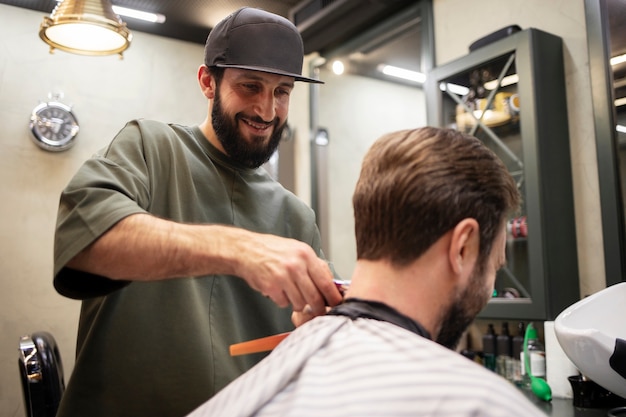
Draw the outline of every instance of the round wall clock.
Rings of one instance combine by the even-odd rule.
[[[71,107],[57,101],[51,101],[42,103],[35,107],[31,115],[29,126],[33,139],[38,146],[47,151],[62,151],[68,149],[73,145],[79,130],[79,125],[75,116],[72,111]]]

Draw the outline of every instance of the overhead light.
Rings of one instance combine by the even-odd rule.
[[[616,131],[620,133],[626,133],[626,126],[620,125],[616,125]]]
[[[335,60],[332,64],[332,69],[334,74],[339,75],[343,74],[345,69],[343,62],[339,60]]]
[[[67,52],[84,55],[103,55],[122,54],[130,45],[132,35],[120,18],[113,10],[111,3],[107,0],[63,0],[57,4],[50,16],[46,16],[41,24],[39,34],[42,40],[50,46],[50,53],[56,48]]]
[[[128,8],[114,5],[112,7],[115,13],[121,16],[129,17],[154,23],[165,23],[166,18],[163,14],[147,12]]]
[[[378,66],[378,70],[384,74],[387,75],[407,80],[417,82],[423,84],[426,80],[426,75],[422,73],[415,71],[409,70],[402,68],[389,65],[382,64]]]
[[[443,91],[448,91],[455,94],[460,96],[464,96],[468,94],[470,90],[469,89],[468,87],[450,83],[441,83],[440,86],[440,90]]]
[[[614,101],[614,106],[617,107],[621,106],[626,105],[626,97],[622,97],[617,99]]]
[[[626,54],[622,54],[624,55],[619,55],[611,58],[610,60],[610,64],[613,65],[617,65],[626,62]]]
[[[503,77],[503,78],[500,84],[500,87],[504,87],[506,86],[515,84],[519,82],[519,77],[517,74],[513,74],[508,76]],[[497,88],[498,88],[498,80],[491,80],[493,81],[486,82],[484,85],[485,89],[489,90],[493,90]]]

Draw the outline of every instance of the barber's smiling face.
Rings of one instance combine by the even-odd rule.
[[[218,138],[227,154],[232,158],[246,166],[252,168],[258,167],[268,160],[277,148],[287,119],[290,95],[294,85],[295,78],[256,71],[227,68],[215,95],[212,112],[212,124]]]

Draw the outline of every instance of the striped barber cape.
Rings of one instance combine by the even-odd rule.
[[[546,416],[516,388],[506,380],[455,352],[394,324],[379,320],[326,315],[314,319],[298,328],[269,355],[252,369],[230,384],[210,400],[191,413],[188,417],[287,416],[301,417],[430,416]]]

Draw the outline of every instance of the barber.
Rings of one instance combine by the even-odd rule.
[[[211,32],[205,45],[205,61],[196,74],[200,88],[208,101],[207,119],[193,127],[148,120],[132,120],[116,136],[109,146],[84,163],[61,195],[55,239],[54,286],[61,295],[82,300],[75,365],[57,416],[183,416],[262,359],[260,355],[232,358],[227,351],[230,344],[293,329],[291,312],[322,313],[342,300],[324,257],[313,211],[260,168],[276,150],[287,121],[289,100],[295,81],[318,82],[302,76],[303,44],[296,27],[283,17],[252,8],[242,8],[224,19]]]

